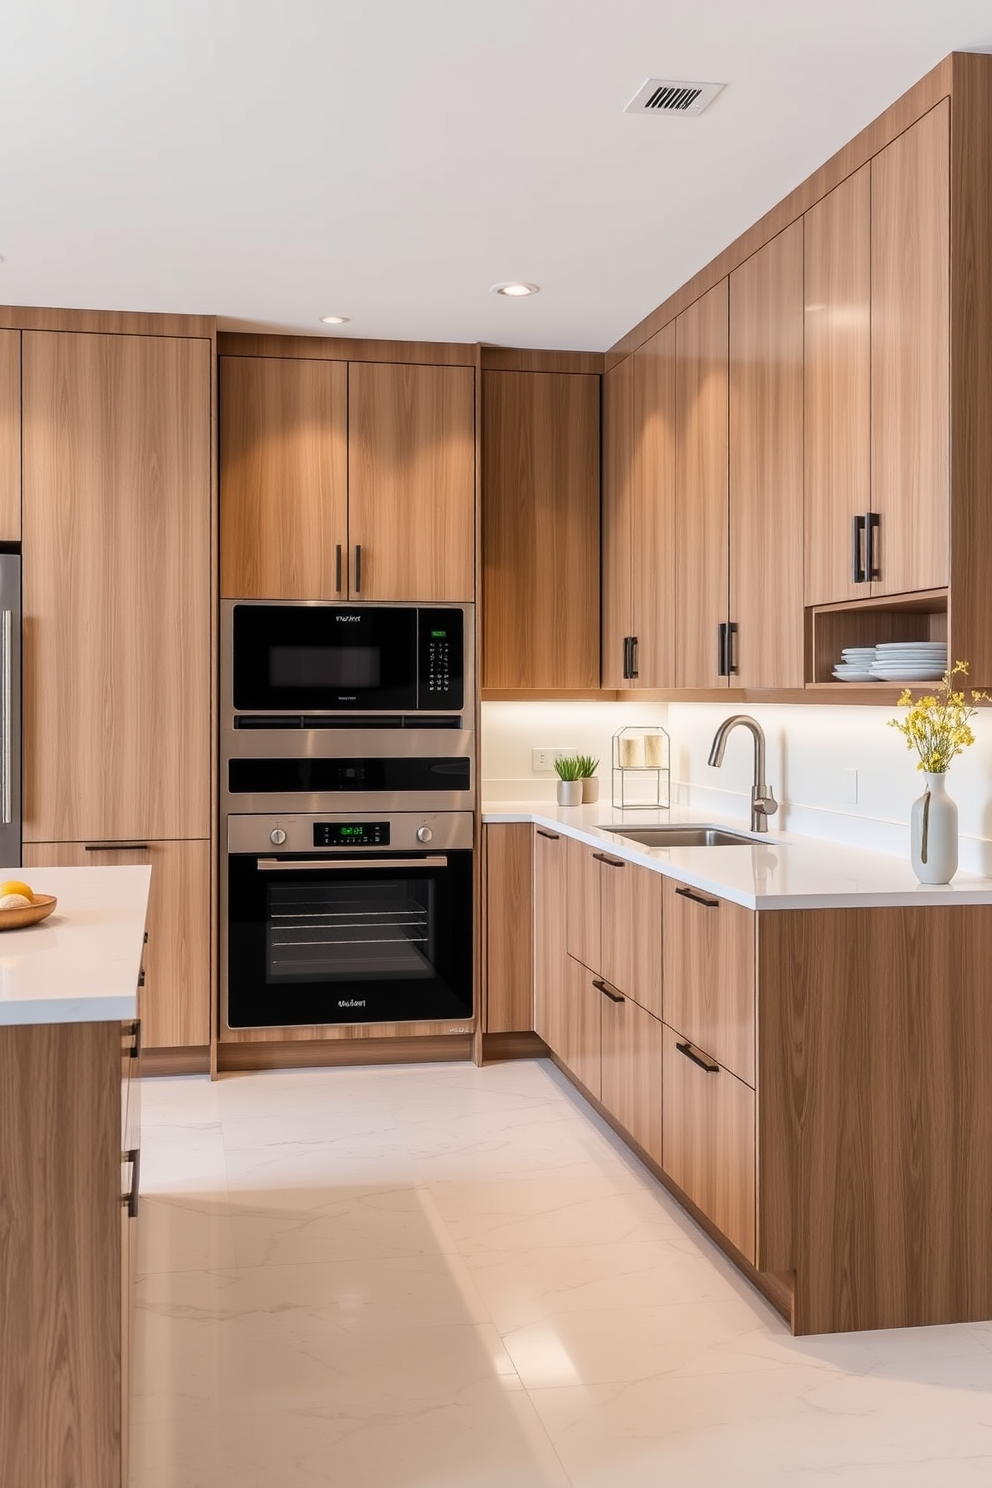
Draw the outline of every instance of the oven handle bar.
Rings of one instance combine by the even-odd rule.
[[[274,858],[258,858],[257,871],[338,870],[390,870],[402,868],[420,868],[447,867],[448,861],[446,856],[429,855],[419,858],[379,860],[368,859],[354,860],[305,860],[291,861]]]

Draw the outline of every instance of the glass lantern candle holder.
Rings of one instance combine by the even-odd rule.
[[[619,809],[636,808],[668,808],[670,804],[670,740],[667,732],[656,725],[643,726],[629,725],[614,734],[612,744],[612,778],[613,806]]]

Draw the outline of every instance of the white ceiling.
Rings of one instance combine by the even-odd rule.
[[[0,0],[0,303],[215,313],[228,328],[290,329],[319,335],[318,316],[335,311],[352,317],[344,335],[605,349],[951,50],[992,49],[992,0],[586,0],[158,0]],[[697,120],[624,115],[624,105],[649,75],[726,82],[725,93]],[[536,281],[544,292],[526,301],[497,298],[488,286],[513,277]]]

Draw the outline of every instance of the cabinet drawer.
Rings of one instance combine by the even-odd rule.
[[[560,1046],[557,1051],[560,1060],[598,1100],[601,1094],[602,1007],[605,998],[594,984],[593,973],[569,956],[567,962],[565,997],[559,1029]]]
[[[594,849],[572,838],[566,840],[566,885],[567,889],[566,944],[568,954],[593,971],[599,973],[601,956],[601,870]]]
[[[618,859],[607,853],[599,853],[598,858],[601,888],[601,945],[599,969],[607,981],[656,1017],[662,1017],[662,943],[663,877],[652,870]]]
[[[662,1163],[662,1112],[663,1024],[629,998],[616,1002],[606,994],[602,1003],[602,1103],[630,1135],[657,1163]]]
[[[755,1258],[755,1091],[666,1025],[664,1029],[663,1092],[663,1165],[666,1173],[752,1263]]]
[[[664,1021],[709,1054],[748,1085],[754,1085],[755,1051],[755,912],[668,878],[664,879]]]

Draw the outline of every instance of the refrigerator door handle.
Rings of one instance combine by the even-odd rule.
[[[5,609],[2,613],[2,637],[0,641],[0,704],[2,708],[2,740],[0,746],[2,753],[2,792],[0,798],[2,809],[2,823],[9,826],[12,822],[12,707],[13,703],[12,688],[12,633],[13,615],[11,610]]]

